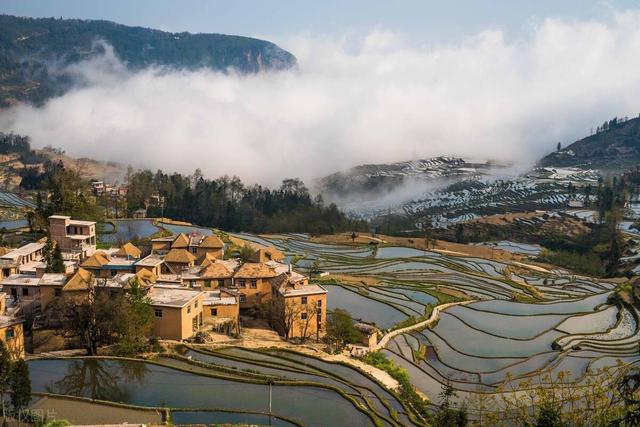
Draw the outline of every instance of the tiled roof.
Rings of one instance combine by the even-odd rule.
[[[200,273],[200,277],[207,279],[216,279],[229,278],[233,277],[233,270],[228,268],[227,266],[222,263],[218,262],[213,262],[215,263],[210,263],[206,266],[203,269]]]
[[[189,245],[190,240],[189,239],[185,234],[181,233],[177,235],[177,236],[172,243],[171,246],[172,249],[187,248]]]
[[[316,284],[309,284],[306,277],[296,272],[285,272],[270,280],[272,286],[283,296],[298,296],[318,294],[325,294],[328,292],[324,288]]]
[[[195,261],[195,256],[186,250],[184,249],[171,249],[167,254],[163,260],[167,263],[177,263],[188,264]]]
[[[200,242],[199,247],[204,248],[216,249],[220,249],[224,247],[224,242],[218,237],[214,235],[210,235],[208,236],[207,236]]]
[[[72,276],[63,288],[64,291],[69,291],[88,290],[94,278],[92,273],[82,268],[79,268],[76,273]]]
[[[234,277],[239,278],[271,278],[276,276],[275,270],[263,263],[255,263],[247,262],[242,265],[237,271],[234,275]]]
[[[144,285],[148,285],[156,282],[158,278],[155,274],[150,271],[146,269],[142,269],[136,273],[136,275],[143,286]]]
[[[100,268],[110,262],[109,257],[105,253],[101,251],[96,251],[92,256],[88,258],[83,262],[79,265],[84,268]]]
[[[127,241],[114,255],[121,257],[135,258],[139,258],[141,255],[141,250],[131,243]]]

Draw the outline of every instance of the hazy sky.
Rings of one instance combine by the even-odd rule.
[[[302,34],[341,34],[353,31],[361,33],[381,28],[406,34],[414,43],[431,45],[457,40],[487,29],[502,30],[514,37],[532,30],[533,25],[546,18],[591,19],[606,13],[607,8],[624,8],[638,5],[638,0],[501,0],[328,0],[312,1],[290,0],[223,0],[0,0],[1,13],[39,17],[51,17],[105,19],[129,25],[145,26],[171,31],[209,32],[272,37],[279,39]]]

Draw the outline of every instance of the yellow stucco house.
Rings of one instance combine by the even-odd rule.
[[[203,307],[204,293],[197,290],[182,288],[165,288],[157,286],[149,291],[147,295],[151,300],[151,304],[154,310],[153,335],[159,338],[173,340],[183,340],[192,337],[199,329],[203,323]]]

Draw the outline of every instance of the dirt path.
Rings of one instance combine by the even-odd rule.
[[[443,304],[435,307],[433,310],[429,319],[423,321],[410,326],[392,331],[382,337],[372,351],[377,351],[383,349],[388,344],[389,340],[401,334],[419,329],[423,329],[427,327],[437,320],[438,320],[440,311],[444,310],[452,306],[468,304],[475,301],[463,301],[459,302],[455,302]]]
[[[202,345],[204,348],[209,347],[213,348],[231,345],[247,348],[281,348],[290,350],[316,357],[326,361],[342,362],[365,372],[372,376],[387,388],[394,390],[399,389],[399,383],[386,372],[351,357],[347,353],[335,354],[329,354],[323,350],[323,345],[312,342],[305,344],[293,344],[288,342],[283,339],[274,331],[267,328],[259,327],[244,327],[242,331],[241,338],[232,343],[214,343]],[[200,346],[199,345],[190,344],[196,347]]]

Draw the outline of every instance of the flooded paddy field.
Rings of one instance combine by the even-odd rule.
[[[262,244],[275,246],[288,254],[314,261],[335,280],[325,284],[329,292],[329,308],[343,308],[352,312],[355,318],[375,325],[385,332],[410,318],[418,319],[436,305],[457,299],[451,295],[463,295],[473,303],[451,307],[444,311],[435,326],[399,335],[390,340],[383,352],[401,366],[407,369],[414,385],[433,400],[448,380],[463,396],[471,391],[494,392],[509,382],[546,373],[568,372],[572,381],[580,381],[590,369],[616,365],[620,359],[625,364],[640,362],[638,324],[638,314],[634,308],[613,303],[611,298],[615,285],[605,280],[574,276],[560,270],[542,272],[537,268],[466,256],[451,256],[441,253],[394,246],[316,244],[306,235],[281,235],[276,237],[256,236]],[[508,246],[526,256],[536,253],[539,247],[498,241],[501,250]],[[347,282],[339,279],[346,274],[350,278]]]
[[[493,393],[526,379],[535,383],[544,373],[567,373],[571,381],[582,382],[591,371],[619,364],[640,364],[637,310],[612,298],[615,283],[522,264],[387,245],[361,245],[316,243],[305,234],[259,235],[233,234],[238,238],[282,250],[300,272],[311,273],[313,269],[328,273],[315,279],[328,290],[328,309],[346,308],[357,320],[377,326],[383,334],[424,321],[439,304],[466,301],[464,305],[451,305],[428,327],[415,327],[393,336],[380,351],[406,370],[416,388],[435,402],[447,382],[457,390],[460,401],[476,393]],[[170,408],[176,422],[194,423],[232,422],[283,425],[331,425],[342,419],[350,419],[352,425],[377,425],[394,426],[420,424],[394,393],[356,368],[297,353],[274,349],[251,350],[234,347],[211,350],[187,348],[179,361],[165,356],[154,362],[85,359],[39,360],[30,361],[34,391],[93,398],[142,406]],[[273,413],[268,413],[269,381],[272,385]],[[139,225],[149,233],[153,223],[147,220]],[[172,229],[183,233],[198,227]],[[285,403],[296,400],[295,410]]]

